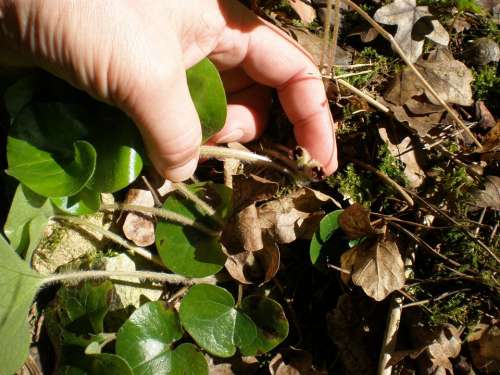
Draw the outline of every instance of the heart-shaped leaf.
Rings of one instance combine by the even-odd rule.
[[[117,334],[116,351],[121,356],[126,359],[136,374],[153,374],[155,370],[166,374],[171,364],[172,354],[171,345],[182,337],[183,333],[175,310],[171,308],[167,308],[163,302],[150,302],[143,305],[133,313],[120,329]]]
[[[190,93],[202,125],[203,140],[205,141],[224,127],[227,111],[227,103],[223,84],[217,69],[209,59],[205,58],[197,64],[187,70],[186,74]]]
[[[244,313],[236,309],[234,299],[228,291],[220,287],[203,284],[192,286],[182,301],[179,312],[182,325],[199,345],[213,355],[221,357],[229,357],[235,354],[237,348],[246,348],[251,347],[257,338],[257,328],[254,322]]]
[[[59,209],[64,212],[73,215],[83,215],[90,214],[95,212],[99,209],[100,205],[100,193],[95,191],[85,188],[75,195],[71,196],[58,197],[54,197],[50,199],[53,204]]]
[[[31,305],[36,293],[42,282],[43,277],[39,274],[30,269],[26,262],[22,261],[8,244],[4,238],[0,235],[0,295],[2,300],[0,306],[0,356],[1,370],[2,374],[9,375],[15,373],[22,365],[27,358],[31,339],[31,331],[27,318]]]
[[[223,267],[226,259],[218,238],[208,236],[196,229],[171,222],[161,221],[156,227],[156,243],[159,254],[166,266],[174,272],[189,277],[203,277],[215,274]],[[201,221],[209,225],[208,219],[196,208],[195,204],[176,195],[171,195],[165,202],[163,207],[180,214],[190,219]],[[194,184],[188,188],[203,199],[207,199],[206,194],[208,189],[212,187],[216,190],[225,192],[222,196],[227,195],[227,189],[221,185],[201,184]],[[215,202],[219,213],[226,215],[223,208],[227,199],[219,199],[219,202]]]
[[[173,352],[173,368],[170,374],[175,375],[183,375],[187,374],[194,375],[209,375],[208,365],[203,354],[198,351],[195,346],[189,343],[184,343],[177,347]]]
[[[49,197],[68,196],[79,193],[92,176],[95,169],[97,156],[94,147],[89,143],[82,140],[87,134],[86,128],[78,119],[71,108],[60,103],[37,103],[25,107],[18,115],[9,134],[7,146],[8,174],[16,178],[38,194]]]
[[[274,300],[264,296],[255,295],[246,297],[242,302],[241,308],[253,321],[257,327],[257,335],[255,339],[250,345],[239,348],[244,356],[253,356],[265,353],[273,349],[285,339],[288,335],[289,329],[289,325],[282,307],[279,303]]]
[[[4,232],[10,242],[10,245],[15,249],[18,254],[22,254],[29,248],[33,248],[37,245],[45,226],[42,222],[47,222],[49,217],[53,215],[54,211],[53,207],[48,199],[35,193],[25,186],[19,184],[14,195],[6,222],[4,226]]]
[[[312,263],[316,264],[320,256],[321,250],[324,244],[329,240],[332,235],[340,226],[339,221],[339,217],[343,210],[337,210],[330,213],[324,217],[321,221],[318,229],[313,236],[310,245],[310,258]]]

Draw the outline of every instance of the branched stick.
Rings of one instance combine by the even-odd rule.
[[[191,201],[195,204],[202,214],[206,214],[215,221],[222,227],[225,224],[221,217],[217,214],[215,209],[191,191],[188,188],[183,182],[178,182],[173,184],[176,189],[187,199]]]
[[[219,233],[209,228],[204,225],[199,223],[194,220],[172,211],[166,209],[153,207],[148,207],[139,205],[135,205],[122,203],[116,203],[114,204],[106,204],[101,206],[101,210],[118,210],[135,212],[139,212],[149,214],[171,221],[181,224],[181,225],[190,226],[208,235],[214,237],[218,237]]]
[[[336,78],[336,81],[340,84],[345,87],[352,92],[364,98],[364,99],[375,107],[384,112],[387,113],[389,112],[389,108],[380,103],[367,94],[350,84],[346,81],[342,79]]]
[[[163,263],[160,258],[144,248],[132,245],[126,240],[117,234],[110,231],[100,226],[90,222],[77,217],[69,216],[62,216],[58,215],[53,217],[53,219],[66,221],[70,223],[75,224],[79,226],[87,227],[99,233],[105,237],[122,246],[128,250],[133,254],[136,254],[155,264],[160,266],[165,267]]]
[[[406,55],[399,45],[390,33],[389,33],[381,26],[368,14],[361,8],[351,0],[342,0],[359,14],[386,39],[390,42],[393,48],[410,68],[425,87],[447,111],[460,127],[461,127],[480,149],[482,149],[482,145],[476,138],[468,127],[462,121],[451,107],[445,102],[427,81],[420,72]]]
[[[42,282],[43,286],[61,282],[70,281],[77,282],[85,280],[93,280],[107,278],[137,278],[155,282],[174,284],[181,284],[190,285],[202,283],[206,283],[215,284],[215,277],[210,277],[195,279],[187,278],[179,275],[160,272],[142,271],[107,271],[93,270],[91,271],[81,271],[47,275]]]

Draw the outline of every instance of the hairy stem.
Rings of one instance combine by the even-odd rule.
[[[172,211],[163,208],[149,207],[145,206],[128,204],[124,203],[117,203],[113,204],[106,204],[101,206],[101,210],[118,210],[134,212],[139,212],[153,215],[171,221],[181,224],[181,225],[190,226],[208,235],[216,238],[219,234],[218,232],[211,229],[202,224],[198,223],[194,220],[182,215]]]
[[[42,285],[48,285],[56,283],[68,281],[77,282],[87,280],[91,280],[107,278],[136,278],[156,282],[174,284],[181,284],[190,285],[202,283],[215,283],[215,277],[209,277],[196,279],[192,278],[187,278],[179,275],[160,272],[142,271],[110,271],[92,270],[90,271],[81,271],[47,275],[43,280]]]
[[[201,213],[208,215],[212,219],[218,223],[222,228],[225,224],[221,217],[217,214],[215,209],[206,202],[200,198],[194,193],[182,182],[178,182],[173,184],[177,191],[178,191],[187,199],[193,202]]]

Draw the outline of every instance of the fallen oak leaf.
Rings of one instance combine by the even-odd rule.
[[[424,36],[441,45],[448,45],[449,41],[449,35],[442,25],[435,19],[433,19],[432,15],[429,11],[427,6],[416,6],[416,0],[395,0],[394,2],[382,7],[375,12],[374,19],[378,22],[389,25],[397,25],[397,31],[394,38],[404,52],[413,63],[417,60],[423,52]]]
[[[490,208],[496,210],[500,210],[500,177],[496,176],[487,176],[483,190],[475,190],[472,194],[472,205],[477,207],[486,208]]]
[[[349,250],[341,256],[341,267],[351,271],[351,279],[354,284],[361,287],[367,295],[377,301],[381,301],[394,291],[401,289],[405,283],[404,264],[398,248],[395,242],[388,238],[376,237],[364,241],[357,246]],[[348,277],[343,277],[343,281],[348,281]]]
[[[310,5],[301,0],[287,0],[290,6],[300,18],[304,25],[308,25],[313,22],[316,18],[316,12],[314,8]]]
[[[486,371],[488,373],[493,373],[496,371],[500,371],[500,325],[498,321],[494,321],[490,324],[481,323],[476,326],[469,335],[466,340],[470,351],[471,351],[471,358],[473,363],[476,368]]]
[[[238,253],[242,251],[246,251],[250,252],[262,249],[264,246],[262,235],[262,230],[259,224],[258,212],[255,204],[251,204],[233,215],[229,221],[225,226],[222,235],[221,240],[224,245],[229,251],[229,253]]]

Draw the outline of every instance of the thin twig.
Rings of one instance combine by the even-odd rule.
[[[340,0],[335,0],[335,5],[334,26],[332,40],[332,46],[330,54],[330,58],[329,67],[333,66],[335,62],[336,56],[336,52],[338,44],[338,38],[340,26]]]
[[[331,268],[342,273],[349,275],[351,274],[351,272],[347,270],[332,264],[327,264],[327,268]]]
[[[166,209],[153,207],[148,207],[139,205],[135,205],[123,203],[117,203],[113,204],[105,204],[101,206],[100,210],[118,210],[135,212],[139,212],[149,214],[171,221],[181,224],[181,225],[190,226],[208,235],[214,237],[218,237],[219,233],[194,220],[172,211]]]
[[[160,196],[157,189],[152,186],[147,177],[143,175],[142,178],[143,181],[151,194],[153,198],[154,204],[157,207],[161,207],[162,203],[161,202]]]
[[[371,97],[367,94],[353,86],[347,82],[341,79],[336,79],[337,82],[352,92],[362,97],[368,102],[378,109],[386,113],[390,112],[388,108]]]
[[[469,291],[472,290],[469,288],[465,288],[457,290],[446,292],[437,297],[418,301],[409,303],[402,306],[403,309],[406,308],[418,306],[421,306],[432,302],[436,302],[440,300],[444,299],[458,293]]]
[[[332,65],[332,68],[351,69],[355,69],[363,67],[370,67],[376,64],[372,63],[363,63],[361,64],[354,64],[350,65],[340,64],[336,64]]]
[[[206,202],[200,198],[190,190],[185,184],[181,182],[176,182],[178,183],[173,183],[175,189],[179,191],[185,198],[193,202],[201,212],[200,213],[207,215],[215,221],[221,226],[224,226],[225,224],[221,217],[217,214],[215,209]]]
[[[322,43],[321,55],[320,60],[320,72],[329,71],[328,65],[325,70],[325,58],[327,58],[327,52],[329,48],[330,36],[331,19],[332,11],[332,6],[333,0],[327,0],[325,20],[324,21],[324,33]]]
[[[449,105],[445,102],[435,90],[427,81],[420,72],[406,55],[399,45],[390,33],[389,33],[381,26],[368,14],[361,8],[351,0],[342,0],[351,7],[359,14],[386,39],[390,42],[392,47],[396,51],[425,87],[447,111],[460,127],[461,127],[480,149],[482,149],[482,145]]]
[[[370,171],[375,174],[383,181],[396,190],[400,195],[408,204],[410,207],[414,206],[414,202],[410,195],[397,183],[387,175],[376,168],[366,163],[356,159],[350,159],[353,163],[362,167]]]
[[[123,238],[117,234],[110,231],[100,226],[83,219],[77,217],[69,216],[63,216],[59,215],[53,217],[53,219],[66,221],[73,224],[80,226],[88,227],[90,229],[97,232],[121,246],[129,250],[132,254],[136,254],[153,263],[162,267],[166,267],[160,258],[144,248],[133,245]]]
[[[187,278],[179,275],[160,272],[144,271],[110,271],[92,270],[90,271],[80,271],[56,274],[52,274],[45,276],[42,282],[44,286],[56,283],[68,281],[79,282],[79,281],[96,279],[111,278],[135,278],[158,282],[162,283],[191,285],[195,284],[206,283],[215,284],[215,277],[197,278]]]
[[[357,76],[365,74],[368,74],[373,72],[373,70],[363,70],[363,71],[347,73],[339,75],[327,74],[322,76],[322,78],[333,79],[341,79],[350,77]]]

